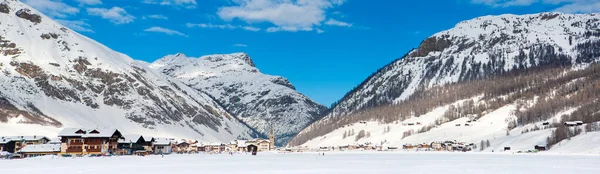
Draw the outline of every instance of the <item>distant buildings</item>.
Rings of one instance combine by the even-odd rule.
[[[33,135],[35,136],[12,136],[0,137],[0,151],[5,151],[10,153],[14,153],[19,151],[20,150],[24,147],[28,145],[45,144],[51,140],[44,136],[39,136]]]
[[[58,138],[52,140],[43,136],[10,136],[0,137],[0,154],[3,158],[10,157],[34,157],[48,155],[77,156],[124,155],[164,155],[174,153],[197,153],[248,152],[252,151],[263,152],[275,149],[274,143],[275,139],[273,133],[269,136],[269,140],[259,138],[250,140],[235,140],[228,143],[212,142],[214,143],[203,143],[196,140],[186,140],[184,139],[177,141],[171,138],[158,138],[147,136],[133,134],[123,135],[118,129],[102,128],[66,128],[58,133]]]
[[[61,150],[61,145],[59,144],[37,144],[33,145],[28,145],[24,147],[18,152],[24,156],[22,157],[33,157],[49,155],[54,155],[58,154]]]

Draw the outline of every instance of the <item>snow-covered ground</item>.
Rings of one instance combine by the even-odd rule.
[[[443,173],[447,174],[456,173],[574,173],[582,174],[600,172],[600,155],[564,155],[542,154],[503,154],[481,153],[413,153],[391,152],[347,152],[343,153],[326,153],[324,157],[313,153],[280,154],[274,153],[261,153],[257,156],[245,155],[170,155],[163,158],[159,156],[137,157],[78,158],[57,158],[47,157],[19,160],[0,160],[0,173],[44,173],[48,174],[59,173],[84,173],[89,174],[104,173],[119,174],[134,173],[155,174],[178,173],[243,173],[248,174],[261,173],[284,173],[288,174],[327,173],[361,174],[368,173]]]

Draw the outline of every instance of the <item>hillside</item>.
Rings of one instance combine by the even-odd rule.
[[[308,125],[317,120],[321,117],[327,108],[317,103],[295,90],[294,86],[286,79],[282,77],[263,74],[256,68],[251,58],[246,53],[236,53],[223,55],[210,55],[197,58],[193,58],[180,54],[166,56],[152,63],[150,67],[179,80],[189,86],[200,91],[205,91],[229,112],[266,137],[270,132],[272,128],[275,133],[277,144],[285,144],[300,131]]]
[[[597,101],[592,97],[597,95],[596,65],[589,65],[600,60],[600,52],[596,49],[600,43],[600,21],[595,14],[583,14],[541,13],[543,14],[487,16],[459,23],[455,28],[438,33],[423,41],[419,47],[396,61],[384,67],[370,77],[340,100],[325,118],[308,127],[292,140],[291,145],[326,146],[368,142],[401,145],[407,143],[424,143],[428,141],[462,140],[476,143],[484,139],[500,144],[521,139],[522,145],[529,149],[537,144],[555,144],[560,138],[549,141],[548,137],[554,129],[560,128],[561,116],[566,115],[562,121],[581,120],[590,125],[597,121]],[[371,129],[369,138],[340,140],[344,133],[354,128],[357,133],[360,129]],[[456,127],[457,123],[463,124],[475,117],[490,122],[483,125],[479,123],[469,127]],[[553,125],[542,131],[520,135],[521,132],[527,132],[547,121]],[[402,125],[419,121],[422,125],[407,127]],[[507,129],[511,138],[497,138],[501,135],[505,136]],[[368,122],[368,128],[358,122]],[[395,132],[388,135],[379,135],[384,132]],[[575,84],[575,87],[566,84]]]
[[[10,0],[0,2],[0,72],[0,132],[6,135],[41,134],[55,136],[62,127],[113,127],[128,132],[148,135],[203,139],[209,141],[227,141],[240,137],[250,138],[254,131],[232,116],[209,96],[198,90],[190,88],[174,79],[146,67],[146,65],[75,32],[61,25],[20,1]]]

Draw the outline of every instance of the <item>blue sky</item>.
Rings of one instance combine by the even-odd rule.
[[[485,15],[511,14],[525,14],[552,11],[571,13],[600,12],[600,0],[428,0],[412,1],[390,0],[22,0],[26,3],[73,29],[135,59],[151,62],[167,54],[182,53],[194,57],[211,54],[245,52],[250,55],[259,69],[264,73],[286,77],[303,93],[320,103],[328,106],[361,82],[373,72],[403,55],[412,48],[417,47],[422,40],[435,33],[452,27],[458,22]]]

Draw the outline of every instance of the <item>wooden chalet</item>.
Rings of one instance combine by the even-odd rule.
[[[188,153],[190,152],[189,147],[190,149],[190,144],[188,142],[184,141],[179,143],[178,143],[173,146],[173,152],[180,153],[180,154],[183,153]]]
[[[414,149],[414,146],[410,144],[405,144],[404,146],[403,144],[403,149]]]
[[[49,142],[51,140],[50,139],[44,136],[39,136],[35,135],[33,136],[10,136],[0,137],[0,152],[3,151],[11,153],[15,153],[20,151],[20,150],[26,146],[31,145],[45,144]]]
[[[226,148],[225,144],[221,143],[216,143],[216,142],[214,143],[210,143],[204,144],[205,151],[208,152],[222,152],[226,150]]]
[[[142,145],[147,152],[152,153],[153,151],[153,143],[156,141],[154,137],[148,136],[142,136],[143,140],[144,138],[144,143]]]
[[[142,135],[124,135],[123,138],[118,141],[118,145],[117,147],[118,149],[117,154],[122,155],[147,155],[151,153],[147,149],[148,140],[147,142]],[[150,149],[151,151],[151,146]]]
[[[66,128],[59,132],[58,136],[61,140],[61,154],[81,155],[90,154],[113,154],[117,149],[118,141],[122,138],[122,134],[116,129],[104,128],[89,129],[73,128]]]

